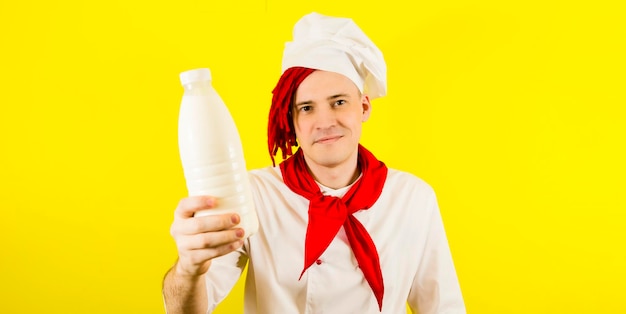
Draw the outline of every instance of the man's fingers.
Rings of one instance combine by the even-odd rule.
[[[239,223],[239,215],[232,213],[216,215],[211,215],[178,220],[172,227],[172,235],[178,234],[189,235],[193,235],[203,233],[221,231],[230,229]]]
[[[193,216],[196,212],[217,207],[215,197],[205,196],[193,196],[181,200],[175,212],[174,221],[170,228],[170,232],[176,243],[179,254],[179,268],[187,274],[196,275],[206,272],[213,258],[227,254],[240,248],[243,244],[244,230],[240,228],[233,228],[240,223],[240,216],[236,213],[216,214],[201,216]]]
[[[204,263],[209,260],[229,253],[238,249],[243,246],[243,240],[238,240],[233,242],[229,242],[219,246],[208,249],[195,250],[189,251],[185,259],[189,263],[193,265],[199,265]]]
[[[192,250],[214,249],[243,239],[244,233],[243,229],[237,228],[239,229],[234,229],[217,232],[203,233],[197,234],[189,237],[188,239],[187,246],[183,249]]]
[[[180,218],[190,218],[194,216],[194,213],[200,210],[214,208],[216,205],[216,198],[209,196],[192,196],[190,197],[184,198],[179,202],[178,206],[175,211],[175,217]]]
[[[202,274],[206,272],[208,268],[208,262],[214,258],[227,254],[236,250],[243,246],[243,240],[238,240],[236,241],[227,243],[214,248],[185,251],[185,254],[179,255],[179,260],[176,266],[179,268],[179,272],[186,273],[193,275]]]

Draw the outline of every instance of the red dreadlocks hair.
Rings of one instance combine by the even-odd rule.
[[[304,79],[316,69],[301,67],[290,67],[282,75],[273,91],[273,97],[269,115],[268,126],[268,147],[273,166],[275,166],[275,162],[274,158],[277,154],[279,148],[281,149],[283,160],[287,159],[289,156],[293,155],[292,148],[298,146],[292,119],[290,114],[296,90]]]

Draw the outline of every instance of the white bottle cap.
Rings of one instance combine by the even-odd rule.
[[[186,85],[194,82],[203,81],[211,81],[211,73],[209,69],[207,68],[197,68],[199,69],[195,69],[186,71],[180,73],[180,80],[182,85]]]

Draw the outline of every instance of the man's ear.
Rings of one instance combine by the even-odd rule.
[[[368,96],[366,95],[362,95],[362,101],[361,99],[362,104],[363,112],[362,122],[366,122],[368,120],[372,110],[372,106]]]

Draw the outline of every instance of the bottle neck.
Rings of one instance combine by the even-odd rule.
[[[187,94],[191,94],[202,93],[213,88],[210,80],[200,80],[202,81],[197,81],[186,84],[183,85],[184,89]]]

